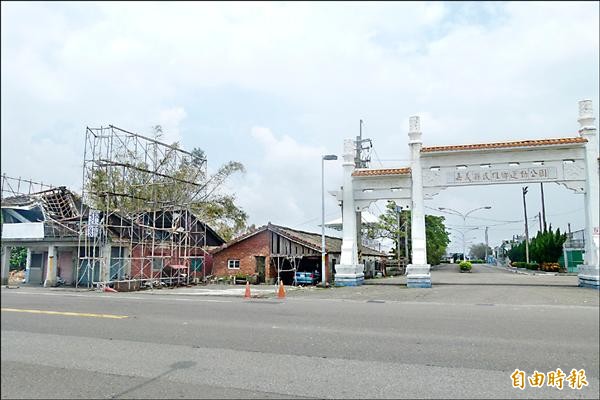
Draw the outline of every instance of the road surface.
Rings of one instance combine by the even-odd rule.
[[[407,289],[396,284],[366,285],[362,287],[296,291],[282,301],[272,298],[247,300],[237,297],[201,296],[175,294],[70,292],[35,288],[2,289],[1,398],[447,398],[598,398],[599,338],[598,290],[576,288],[558,280],[547,283],[532,276],[511,274],[478,266],[473,274],[460,274],[451,269],[434,273],[434,289]],[[562,391],[552,387],[513,389],[510,376],[516,368],[531,374],[535,370],[546,373],[560,368],[568,375],[572,369],[585,369],[588,385],[579,390],[569,388],[566,380]],[[474,276],[498,276],[498,285],[474,280]]]

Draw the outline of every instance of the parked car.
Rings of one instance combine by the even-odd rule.
[[[320,280],[320,273],[317,271],[312,272],[306,271],[297,271],[296,274],[296,283],[299,284],[308,284],[312,285],[316,284],[321,281]]]

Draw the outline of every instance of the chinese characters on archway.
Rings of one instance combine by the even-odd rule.
[[[556,167],[540,167],[538,168],[526,168],[504,169],[457,169],[453,174],[449,176],[451,183],[461,183],[465,184],[472,183],[484,183],[513,182],[532,180],[549,180],[557,178]]]

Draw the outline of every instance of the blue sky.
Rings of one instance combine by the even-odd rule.
[[[424,145],[435,145],[573,136],[577,133],[577,100],[592,98],[596,112],[599,106],[599,6],[597,2],[467,3],[452,2],[314,3],[126,3],[2,3],[1,168],[6,175],[26,177],[80,190],[84,127],[113,124],[148,136],[152,125],[164,125],[167,140],[180,141],[185,148],[203,147],[213,168],[231,159],[245,163],[247,174],[232,179],[224,190],[234,191],[253,224],[261,225],[269,221],[305,230],[317,230],[320,219],[320,155],[341,152],[344,139],[357,135],[359,118],[364,120],[364,135],[373,138],[376,154],[372,166],[404,166],[408,157],[407,122],[410,115],[421,115]],[[452,204],[461,211],[488,204],[494,208],[479,217],[508,222],[522,217],[519,185],[446,190],[427,204],[431,209]],[[582,198],[554,184],[546,186],[547,212],[555,226],[583,227]],[[490,227],[491,244],[524,230],[518,223]],[[340,163],[329,162],[325,172],[328,191],[340,187],[342,179]],[[325,211],[331,220],[341,215],[334,199],[328,197]],[[539,193],[532,189],[529,214],[539,211]],[[379,203],[370,209],[376,214],[385,206]],[[472,224],[496,223],[472,219]],[[460,223],[449,216],[450,224]]]

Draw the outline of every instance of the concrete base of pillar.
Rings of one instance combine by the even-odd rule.
[[[57,280],[46,280],[43,285],[43,287],[55,287],[57,284]]]
[[[598,289],[600,289],[600,271],[599,266],[584,265],[580,265],[578,269],[579,287],[588,287]]]
[[[334,280],[335,286],[361,286],[364,282],[364,264],[351,265],[347,265],[337,264],[335,267],[336,272],[334,276]]]
[[[431,288],[432,285],[431,282],[430,265],[428,264],[421,265],[409,264],[406,269],[407,281],[407,287],[412,288]]]

